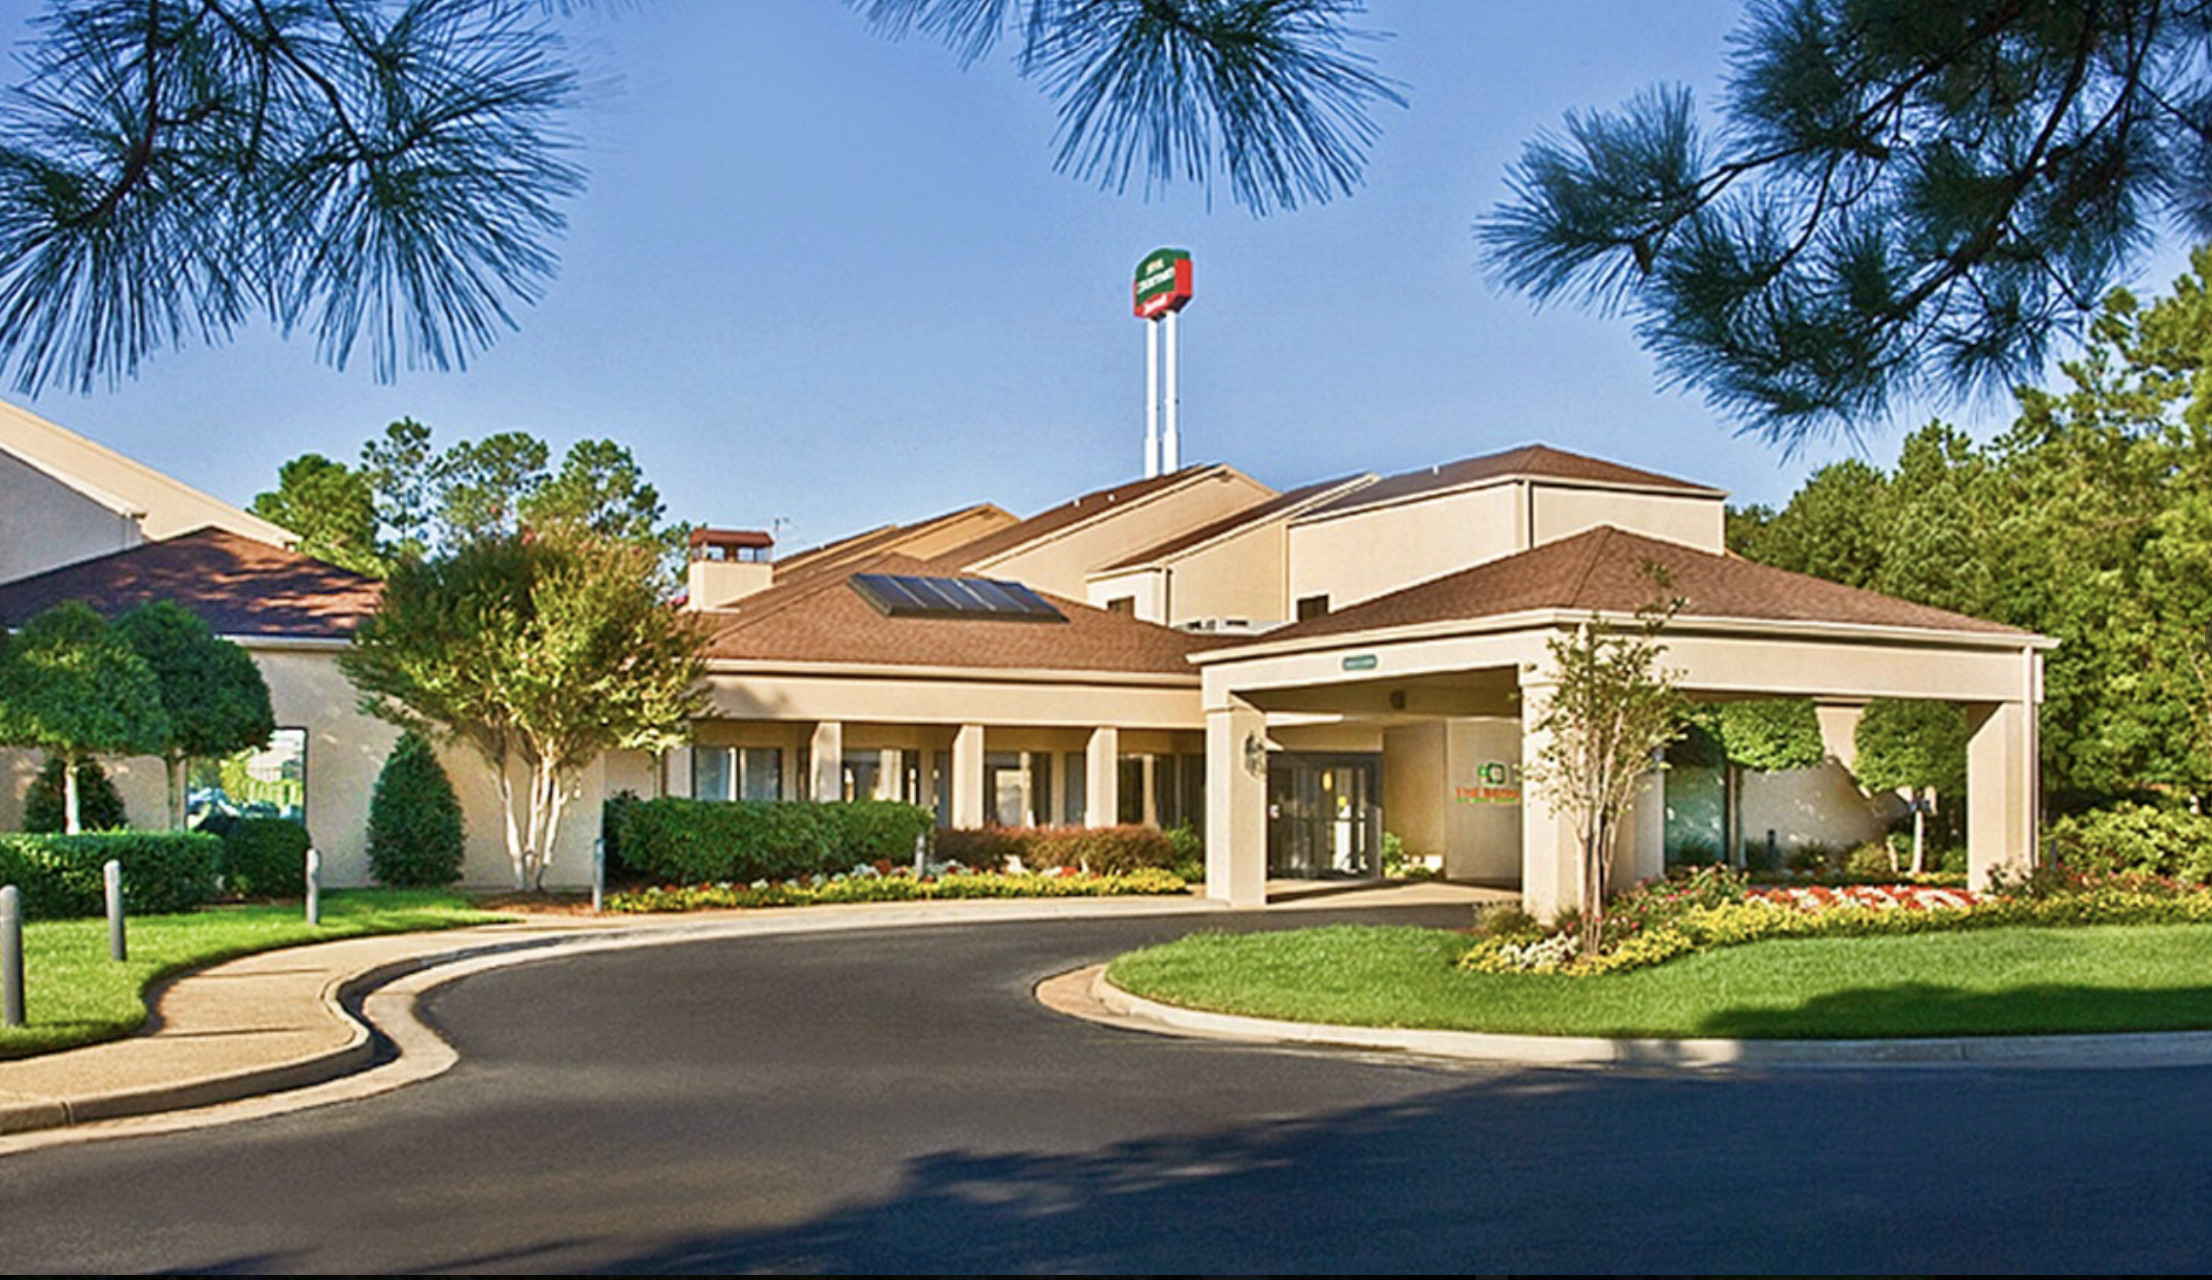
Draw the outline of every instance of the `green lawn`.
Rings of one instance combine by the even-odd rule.
[[[309,942],[372,934],[429,930],[492,922],[507,918],[478,910],[465,898],[442,891],[360,890],[324,893],[321,926],[309,928],[298,903],[209,907],[192,913],[140,917],[129,921],[129,961],[119,964],[109,960],[105,918],[35,922],[25,925],[26,1027],[0,1029],[0,1058],[17,1058],[129,1034],[145,1021],[145,988],[166,976],[235,956]]]
[[[2161,925],[1971,931],[1891,937],[1775,940],[1697,954],[1648,969],[1598,977],[1464,972],[1452,964],[1470,943],[1463,933],[1405,928],[1340,927],[1243,935],[1201,934],[1118,958],[1110,968],[1111,981],[1134,994],[1189,1007],[1311,1022],[1574,1036],[1816,1038],[2099,1032],[2212,1028],[2212,925]]]

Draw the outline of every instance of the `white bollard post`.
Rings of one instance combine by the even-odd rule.
[[[127,960],[127,944],[120,862],[111,858],[103,866],[105,905],[108,923],[111,959],[119,963]]]
[[[601,836],[594,842],[591,909],[594,914],[603,913],[606,864],[605,837]]]
[[[24,981],[20,897],[17,887],[11,884],[0,888],[0,1019],[8,1028],[25,1026]]]
[[[318,849],[312,847],[306,852],[305,903],[305,921],[312,926],[320,926],[320,879],[322,868],[322,859]]]

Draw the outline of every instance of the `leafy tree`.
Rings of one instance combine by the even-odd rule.
[[[460,879],[465,851],[465,829],[462,811],[453,787],[430,742],[417,733],[402,733],[379,774],[371,799],[368,826],[368,858],[378,881],[396,887],[429,887],[447,885]]]
[[[551,244],[583,179],[562,124],[579,83],[553,28],[560,6],[505,0],[331,0],[311,5],[246,0],[52,0],[0,138],[0,359],[27,393],[55,380],[82,388],[124,377],[161,347],[225,339],[258,313],[285,331],[312,330],[320,355],[342,368],[364,338],[379,377],[405,366],[463,367],[541,294],[557,263]],[[971,59],[989,50],[1004,29],[1020,33],[1020,66],[1061,103],[1061,167],[1119,188],[1141,162],[1150,184],[1224,174],[1236,199],[1259,212],[1351,191],[1374,133],[1366,108],[1398,97],[1347,44],[1351,0],[1175,0],[1075,5],[1056,0],[873,0],[868,12],[883,30],[940,35]]]
[[[2088,315],[2163,218],[2197,235],[2212,234],[2212,87],[2205,73],[2212,9],[2198,0],[1958,0],[1780,0],[1754,6],[1735,44],[1721,130],[1707,134],[1685,87],[1651,89],[1615,112],[1569,114],[1565,133],[1532,140],[1508,176],[1511,196],[1478,227],[1496,274],[1541,301],[1562,296],[1630,312],[1668,381],[1700,387],[1713,403],[1786,450],[1818,433],[1854,434],[1904,393],[2011,385],[2038,370],[2055,326]]]
[[[1926,871],[1924,818],[1931,797],[1950,797],[1954,815],[1965,798],[1968,729],[1964,714],[1956,705],[1933,701],[1880,699],[1868,704],[1855,731],[1855,774],[1862,785],[1875,790],[1908,790],[1913,808],[1913,873]]]
[[[1739,537],[1743,554],[1798,569],[1818,560],[1860,566],[1846,575],[1889,594],[2042,632],[2062,641],[2047,658],[2041,731],[2045,783],[2062,809],[2152,789],[2212,795],[2212,658],[2206,630],[2212,619],[2212,403],[2212,250],[2207,250],[2167,296],[2144,305],[2123,291],[2109,297],[2081,357],[2062,365],[2063,386],[2019,391],[2020,415],[2010,431],[1985,447],[1938,423],[1908,438],[1881,488],[1879,518],[1871,523],[1806,519],[1798,545],[1772,533],[1812,498],[1810,484],[1781,513]],[[1870,552],[1858,536],[1867,527],[1877,539]]]
[[[144,662],[155,678],[166,731],[158,737],[158,752],[166,766],[170,827],[175,830],[186,830],[186,769],[191,758],[218,757],[265,746],[276,729],[268,687],[254,661],[240,646],[216,636],[205,621],[174,601],[154,599],[118,618],[114,629]]]
[[[348,468],[311,453],[283,466],[278,491],[257,498],[257,511],[308,536],[301,549],[363,572],[384,576],[394,562],[449,551],[475,539],[513,534],[527,528],[573,527],[604,537],[652,546],[673,565],[679,563],[689,526],[664,523],[665,506],[628,449],[612,440],[582,439],[570,446],[557,473],[547,471],[552,452],[545,442],[524,432],[504,432],[436,451],[430,428],[412,419],[400,419],[363,447],[360,467]]]
[[[1678,599],[1645,609],[1635,630],[1621,633],[1595,618],[1547,644],[1557,687],[1539,714],[1539,726],[1548,737],[1526,773],[1550,804],[1573,822],[1580,850],[1581,943],[1584,955],[1596,955],[1602,944],[1603,912],[1610,866],[1622,821],[1652,768],[1654,756],[1679,734],[1682,707],[1669,674],[1660,668],[1659,634],[1680,606]]]
[[[389,567],[379,543],[375,493],[370,474],[311,452],[281,465],[276,489],[255,495],[252,512],[300,535],[298,551],[369,576],[382,577]]]
[[[0,657],[0,743],[41,749],[62,762],[64,773],[64,830],[72,835],[82,830],[82,807],[76,769],[89,758],[103,754],[134,755],[158,752],[169,731],[156,678],[130,645],[97,614],[81,602],[67,600],[33,617]]]
[[[361,467],[371,483],[377,525],[386,532],[385,552],[387,559],[418,559],[428,554],[433,536],[433,480],[436,458],[432,448],[430,428],[408,416],[387,424],[383,438],[363,445]]]
[[[1781,512],[1730,511],[1729,547],[1739,554],[1766,564],[1854,586],[1871,587],[1878,574],[1889,533],[1884,516],[1889,505],[1888,480],[1879,469],[1857,459],[1847,459],[1816,470]]]
[[[545,485],[550,450],[544,442],[523,432],[502,432],[474,441],[460,441],[438,458],[430,474],[437,494],[438,544],[449,548],[484,537],[510,535],[520,530],[522,510],[533,495]]]
[[[61,759],[49,755],[25,791],[22,812],[23,830],[34,833],[58,833],[67,830],[67,787]],[[76,777],[81,829],[88,831],[118,830],[128,827],[127,811],[120,793],[98,761],[88,758],[77,764]]]
[[[566,528],[519,536],[489,536],[428,562],[402,562],[388,582],[376,613],[359,628],[341,665],[362,694],[363,710],[430,737],[461,742],[475,751],[492,773],[501,803],[503,832],[518,889],[542,887],[563,812],[581,770],[608,749],[662,749],[682,740],[702,707],[703,633],[696,618],[665,607],[660,567],[651,549]]]

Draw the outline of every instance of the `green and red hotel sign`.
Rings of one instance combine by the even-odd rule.
[[[1192,262],[1188,251],[1163,247],[1147,255],[1137,269],[1133,286],[1134,316],[1148,320],[1181,309],[1192,298]]]

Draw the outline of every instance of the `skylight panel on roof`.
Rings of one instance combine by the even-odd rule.
[[[1025,585],[1010,581],[881,574],[854,574],[848,581],[853,590],[883,615],[896,618],[925,618],[1064,623],[1068,619],[1056,608]]]

